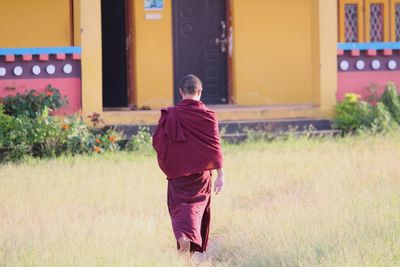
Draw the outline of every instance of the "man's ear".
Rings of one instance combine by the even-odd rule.
[[[179,88],[179,91],[182,98],[184,98],[184,96],[185,94],[183,89],[181,88]]]

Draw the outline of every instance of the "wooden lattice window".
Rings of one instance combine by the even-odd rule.
[[[391,16],[390,20],[391,36],[390,40],[393,42],[400,42],[400,0],[391,0],[391,7],[390,16]]]
[[[387,42],[390,40],[389,35],[389,0],[365,0],[365,18],[366,16],[365,24],[366,42]]]
[[[400,0],[338,0],[339,12],[339,42],[353,43],[358,42],[400,42]]]
[[[364,22],[363,14],[362,10],[363,4],[363,0],[339,0],[339,38],[340,42],[345,42],[349,43],[358,42],[363,42],[364,38],[363,26]]]

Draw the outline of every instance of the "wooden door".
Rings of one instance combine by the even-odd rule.
[[[225,0],[173,0],[174,64],[174,97],[175,103],[180,102],[179,88],[181,79],[188,74],[195,74],[203,81],[203,92],[202,101],[208,104],[224,104],[228,103],[228,87],[227,58],[228,48],[227,41],[228,27],[226,17],[227,9]]]

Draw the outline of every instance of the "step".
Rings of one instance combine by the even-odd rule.
[[[311,119],[305,118],[303,119],[294,119],[272,120],[239,121],[221,121],[219,126],[221,135],[223,137],[229,138],[235,136],[239,137],[247,136],[248,133],[252,131],[269,133],[273,135],[276,135],[290,131],[299,133],[303,132],[311,133],[316,135],[321,134],[332,134],[331,121],[327,119]],[[149,125],[110,125],[106,127],[115,127],[119,130],[123,131],[128,138],[137,134],[142,127],[145,127],[149,129],[152,134],[155,130],[156,126],[154,123]]]

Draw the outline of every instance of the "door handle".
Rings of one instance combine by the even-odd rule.
[[[225,21],[221,21],[221,23],[220,24],[222,29],[221,36],[220,38],[217,38],[216,37],[215,42],[217,46],[220,45],[221,47],[221,52],[225,54],[227,49],[226,46],[228,42],[228,41],[226,37],[226,25]]]

